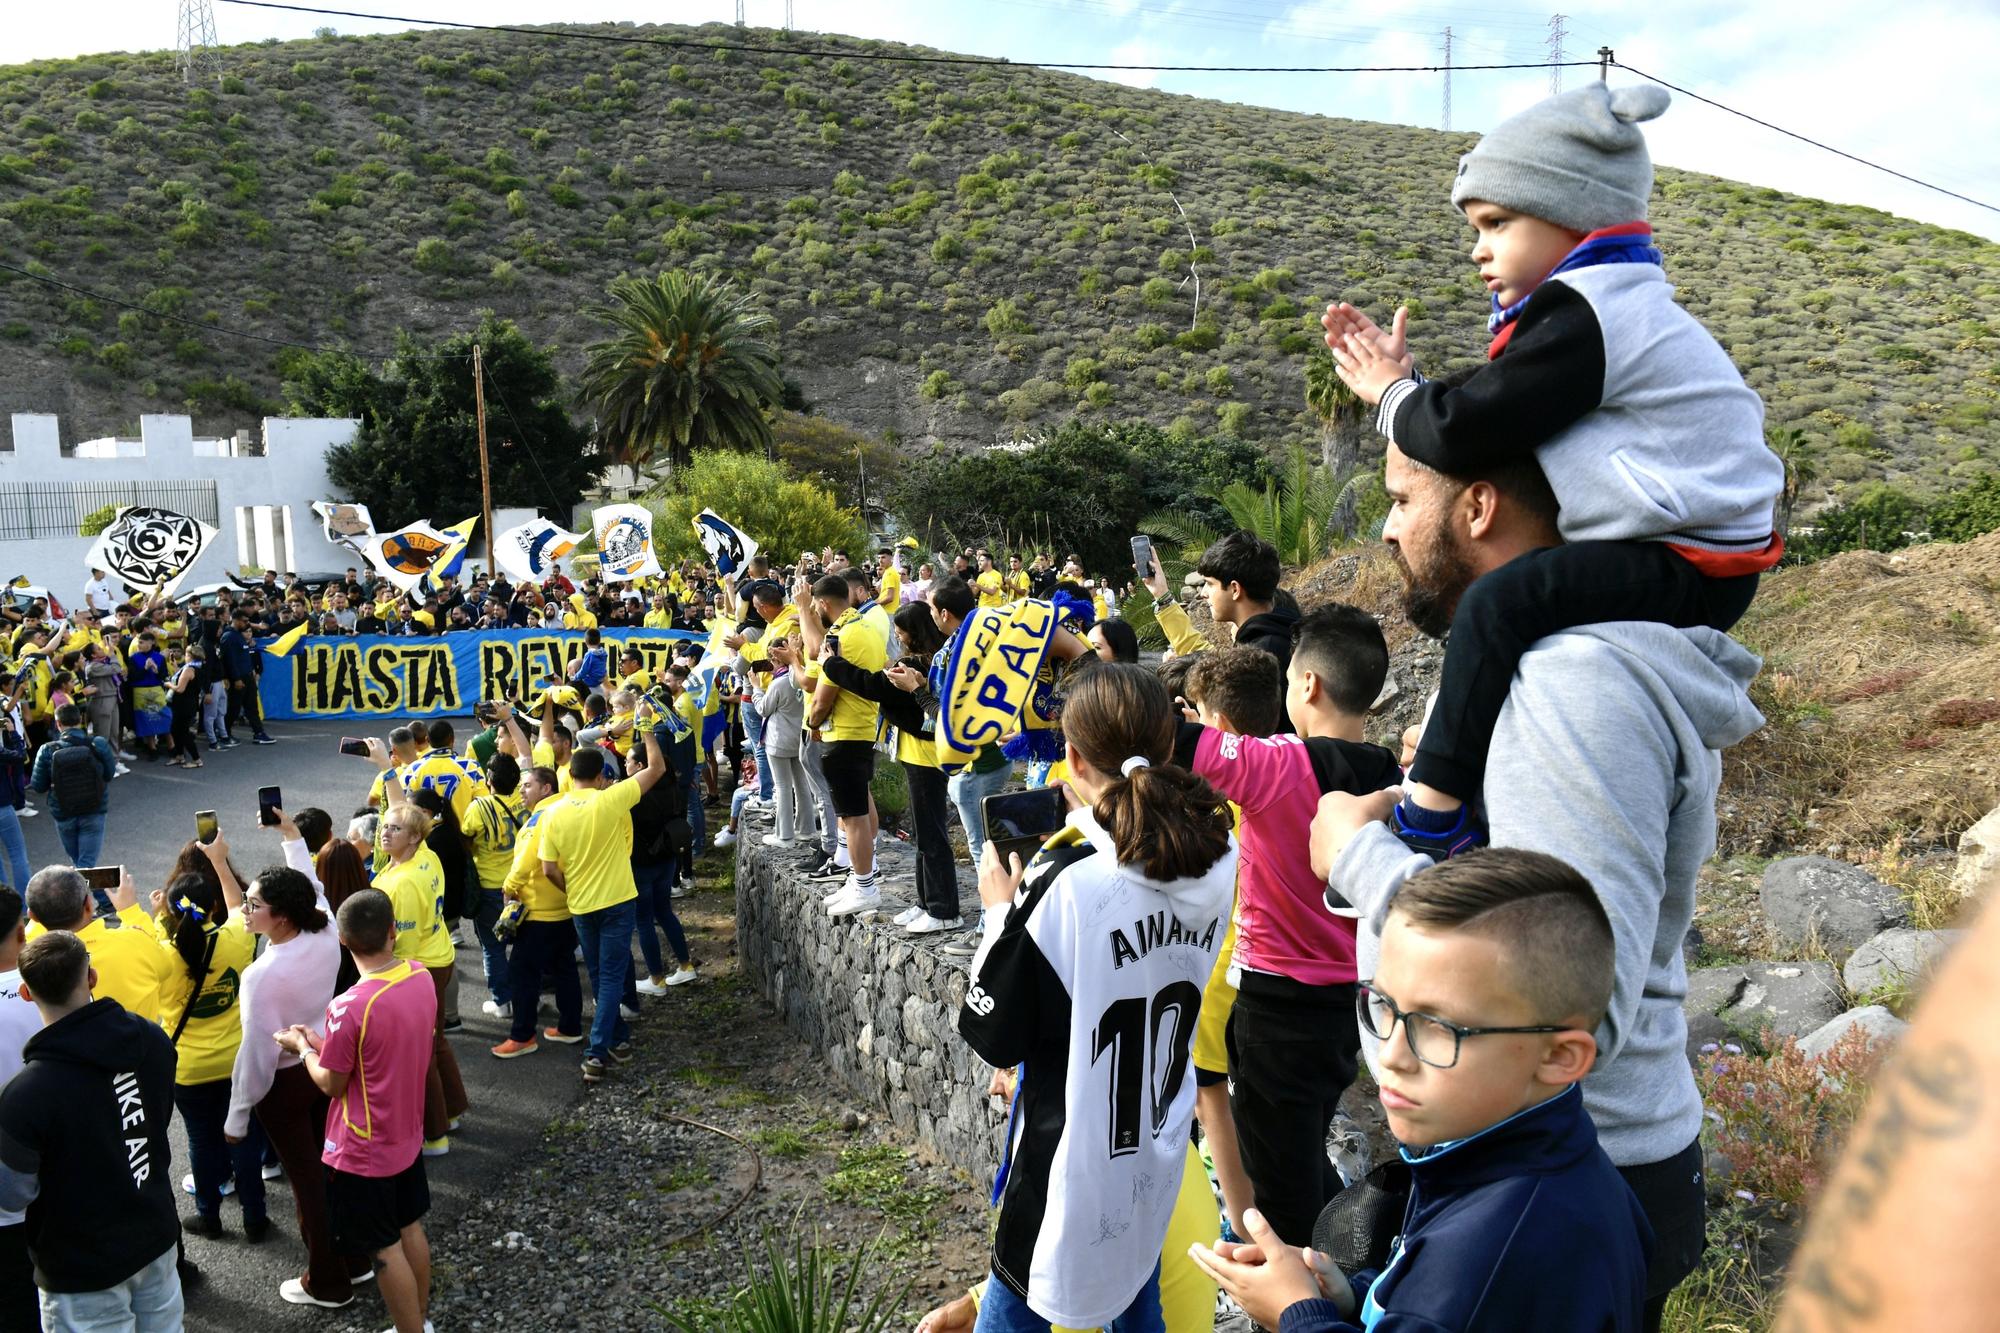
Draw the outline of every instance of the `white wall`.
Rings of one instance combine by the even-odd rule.
[[[241,565],[266,563],[307,574],[337,572],[359,561],[346,549],[326,542],[311,503],[337,497],[326,476],[325,451],[354,437],[359,423],[351,419],[264,419],[262,426],[265,448],[262,456],[243,456],[240,442],[195,438],[188,416],[142,416],[140,439],[79,442],[70,458],[62,455],[59,422],[54,415],[17,413],[12,416],[12,452],[0,451],[0,524],[29,483],[138,483],[138,503],[168,503],[168,496],[148,497],[145,482],[214,482],[219,513],[218,536],[182,586],[221,582]],[[89,573],[85,561],[94,539],[76,536],[7,539],[0,529],[0,582],[20,574],[66,601],[78,598]],[[273,513],[237,515],[262,505],[283,512],[282,524]],[[380,515],[378,522],[400,521],[403,516]]]

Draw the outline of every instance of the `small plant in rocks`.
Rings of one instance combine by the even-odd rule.
[[[1752,1053],[1733,1043],[1703,1045],[1696,1071],[1714,1147],[1731,1165],[1733,1182],[1758,1197],[1797,1207],[1812,1197],[1862,1108],[1867,1094],[1867,1079],[1876,1059],[1866,1033],[1857,1027],[1817,1059],[1802,1053],[1793,1037],[1766,1043],[1769,1054]]]

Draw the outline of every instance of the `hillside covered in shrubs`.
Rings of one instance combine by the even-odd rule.
[[[572,374],[594,329],[579,315],[618,274],[681,266],[733,276],[779,317],[786,373],[825,415],[876,437],[964,446],[1051,428],[1078,413],[1266,444],[1310,440],[1317,424],[1303,404],[1303,366],[1325,301],[1345,296],[1381,313],[1408,300],[1419,359],[1437,370],[1482,350],[1484,299],[1447,186],[1469,136],[1228,105],[1019,66],[916,65],[877,58],[911,49],[832,36],[809,38],[821,56],[718,49],[720,43],[776,44],[778,33],[716,26],[571,28],[612,40],[464,31],[272,43],[223,50],[219,83],[187,91],[168,52],[0,67],[0,253],[41,273],[144,306],[135,311],[0,272],[0,395],[8,410],[59,411],[71,436],[130,427],[139,412],[195,410],[207,431],[245,424],[279,402],[283,349],[170,323],[154,311],[263,335],[375,351],[403,327],[425,337],[469,329],[483,308],[515,320]],[[1969,235],[1709,177],[1662,169],[1653,213],[1681,299],[1713,328],[1769,403],[1772,421],[1809,431],[1829,493],[1884,479],[1931,499],[1993,471],[2000,370],[2000,247]]]

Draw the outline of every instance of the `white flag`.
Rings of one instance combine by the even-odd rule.
[[[583,540],[583,535],[566,531],[547,519],[537,517],[498,534],[494,541],[494,558],[500,569],[514,582],[538,584],[548,577],[554,562],[567,555]]]
[[[375,534],[372,518],[366,505],[332,501],[319,501],[312,504],[312,511],[323,519],[323,535],[329,543],[344,546],[358,553],[362,552],[366,544]]]
[[[85,560],[88,567],[103,569],[133,588],[170,597],[216,536],[217,530],[195,519],[164,508],[136,506],[121,508],[111,524],[101,532]]]
[[[693,526],[718,575],[727,579],[740,573],[758,552],[759,546],[756,541],[710,509],[704,508],[693,520]]]
[[[362,553],[379,573],[406,594],[414,592],[430,570],[453,546],[454,538],[419,520],[395,532],[372,534],[361,547]]]
[[[639,504],[621,503],[596,508],[593,512],[593,531],[598,551],[600,576],[605,582],[625,581],[662,574],[662,568],[651,544],[653,514]]]

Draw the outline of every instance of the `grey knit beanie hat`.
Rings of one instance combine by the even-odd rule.
[[[1467,201],[1479,200],[1583,232],[1645,218],[1653,178],[1652,165],[1638,123],[1658,117],[1670,103],[1668,92],[1654,85],[1610,86],[1594,82],[1547,99],[1499,124],[1460,159],[1450,201],[1462,211]]]

